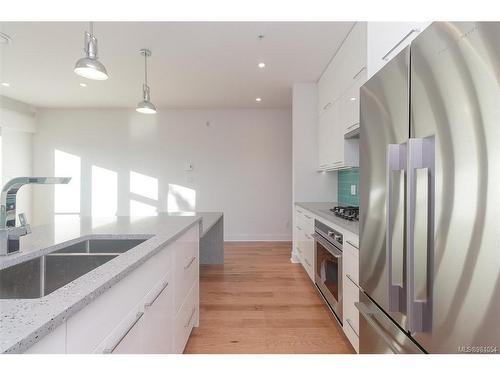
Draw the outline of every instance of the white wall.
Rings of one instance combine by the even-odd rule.
[[[32,176],[33,171],[32,166],[32,140],[35,129],[35,110],[27,104],[13,100],[4,96],[0,96],[0,185],[3,186],[6,182],[15,177],[24,176]],[[32,186],[24,186],[18,192],[16,201],[17,205],[16,210],[17,214],[21,213],[25,213],[28,221],[32,220]]]
[[[225,236],[227,240],[289,240],[291,236],[291,188],[292,174],[291,153],[292,133],[290,111],[283,110],[162,110],[155,116],[141,115],[132,110],[82,110],[42,109],[37,112],[37,132],[34,139],[34,170],[37,175],[54,175],[55,150],[71,154],[81,166],[81,190],[80,205],[82,214],[91,214],[94,201],[94,210],[117,211],[118,215],[128,215],[131,211],[136,212],[136,205],[147,204],[161,211],[189,210],[191,196],[196,195],[195,210],[200,211],[223,211],[225,216]],[[35,221],[42,224],[54,211],[54,188],[34,190]],[[142,178],[138,191],[134,191],[131,171],[148,177]],[[194,165],[193,171],[186,171],[188,161]],[[92,184],[92,174],[102,176]]]
[[[318,123],[317,114],[317,83],[296,83],[293,88],[292,122],[293,124],[293,202],[332,202],[337,200],[337,172],[317,172],[318,166],[318,138],[317,127]]]

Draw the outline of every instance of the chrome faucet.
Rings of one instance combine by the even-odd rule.
[[[26,218],[24,214],[19,214],[20,226],[16,226],[16,198],[18,190],[23,186],[27,184],[68,184],[72,177],[18,177],[11,180],[5,184],[1,191],[0,200],[0,256],[12,254],[19,250],[20,237],[25,235],[31,233],[30,225],[26,222]]]

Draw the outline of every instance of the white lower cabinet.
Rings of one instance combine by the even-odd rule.
[[[342,304],[343,312],[343,331],[355,350],[359,353],[359,314],[357,309],[354,304],[359,301],[359,268],[359,236],[316,216],[312,213],[297,205],[295,208],[295,214],[294,219],[296,224],[293,235],[299,255],[300,261],[313,283],[315,282],[315,267],[314,244],[314,223],[315,219],[322,221],[343,234],[343,272],[342,276],[343,294],[343,300]]]
[[[354,304],[359,301],[359,290],[357,286],[359,283],[359,252],[357,244],[358,242],[357,237],[349,234],[344,234],[343,255],[343,326],[344,332],[356,351],[359,352],[359,314],[357,309]]]
[[[199,306],[198,302],[199,298],[199,286],[197,282],[191,289],[185,301],[181,307],[174,320],[174,353],[182,353],[193,328],[199,325]]]
[[[174,241],[160,250],[145,262],[79,311],[69,317],[67,321],[27,350],[28,353],[90,353],[143,354],[182,353],[193,328],[199,325],[199,225],[195,225]]]
[[[67,332],[66,347],[67,353],[100,353],[112,351],[122,337],[132,326],[136,320],[137,315],[143,312],[146,297],[151,291],[168,273],[171,269],[172,263],[172,254],[175,249],[175,241],[161,250],[125,277],[67,320]]]
[[[295,245],[300,261],[306,272],[314,283],[314,240],[312,236],[314,233],[314,215],[301,207],[296,206],[295,209],[295,218],[294,216],[295,224],[293,235]]]
[[[150,295],[148,299],[144,304],[143,311],[139,311],[136,315],[135,320],[132,326],[123,336],[123,337],[112,351],[115,354],[150,354],[173,353],[173,324],[172,320],[173,306],[173,300],[172,283],[170,278],[166,278]]]

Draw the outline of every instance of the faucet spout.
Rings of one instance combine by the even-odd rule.
[[[7,182],[1,190],[0,199],[0,255],[5,255],[19,250],[19,236],[29,233],[29,225],[25,223],[24,216],[23,217],[21,228],[16,228],[16,199],[18,190],[23,186],[29,184],[66,184],[70,182],[71,177],[17,177]]]
[[[27,184],[65,184],[70,183],[71,177],[17,177],[7,182],[2,189],[0,197],[0,228],[13,227],[15,226],[16,214],[16,198],[18,190],[23,186]]]

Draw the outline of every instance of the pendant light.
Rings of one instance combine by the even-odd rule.
[[[151,51],[147,49],[140,49],[140,53],[144,58],[145,77],[143,87],[143,100],[138,103],[136,110],[138,112],[146,114],[156,114],[156,108],[152,102],[151,104],[150,97],[150,89],[147,82],[147,58],[151,56]]]
[[[94,80],[104,80],[108,79],[108,75],[106,69],[102,63],[98,61],[98,51],[97,40],[93,33],[93,22],[89,22],[89,28],[90,32],[85,31],[84,36],[84,47],[85,57],[79,59],[75,65],[74,72],[79,75],[86,78]]]

